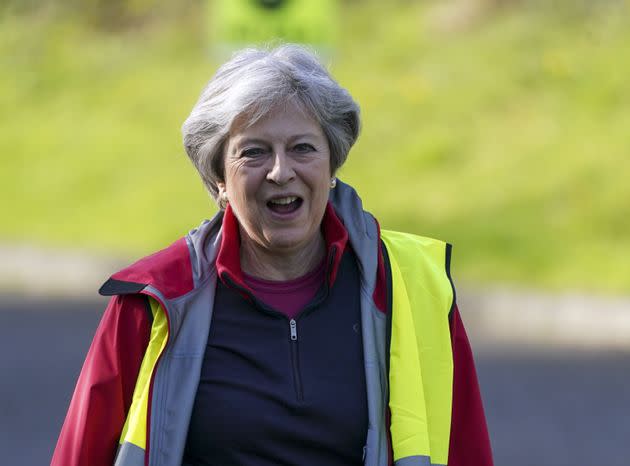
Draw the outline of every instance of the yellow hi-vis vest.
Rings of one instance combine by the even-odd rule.
[[[415,235],[384,230],[380,233],[387,250],[391,273],[392,295],[391,332],[389,358],[389,406],[391,414],[391,434],[394,463],[406,465],[446,465],[448,460],[452,399],[453,364],[449,323],[449,314],[453,304],[454,294],[448,271],[451,246],[440,241]],[[139,452],[144,452],[147,444],[147,411],[151,381],[157,363],[169,337],[168,321],[166,314],[157,300],[149,298],[154,318],[149,342],[138,376],[130,409],[120,439],[121,447],[125,444],[137,447]],[[141,465],[139,456],[132,457],[124,454],[117,457],[116,466]]]
[[[382,238],[388,251],[392,278],[392,322],[390,352],[389,387],[392,447],[395,462],[403,458],[426,457],[430,459],[430,464],[447,465],[448,458],[452,405],[453,362],[449,322],[449,316],[453,303],[454,295],[449,273],[450,245],[433,239],[392,231],[382,231]]]

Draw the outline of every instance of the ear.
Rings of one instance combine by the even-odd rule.
[[[221,181],[219,182],[217,182],[218,194],[220,198],[226,191],[225,182]]]

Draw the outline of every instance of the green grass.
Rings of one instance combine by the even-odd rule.
[[[498,282],[548,288],[624,293],[630,292],[630,87],[630,28],[627,2],[605,2],[589,12],[557,1],[503,10],[460,31],[443,33],[430,24],[430,2],[370,2],[345,2],[338,48],[328,59],[334,74],[362,105],[364,130],[340,176],[355,186],[384,228],[401,229],[454,242],[455,279],[484,284]],[[0,16],[0,161],[2,209],[0,239],[54,246],[77,246],[136,256],[167,244],[216,211],[184,153],[179,128],[214,68],[201,13],[192,5],[173,20],[158,19],[116,33],[94,30],[76,17],[51,13]]]

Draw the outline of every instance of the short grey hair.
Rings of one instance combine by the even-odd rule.
[[[286,44],[272,49],[249,48],[236,52],[229,61],[222,65],[203,90],[198,100],[182,127],[184,147],[212,197],[218,202],[218,182],[224,181],[224,145],[228,138],[230,129],[237,117],[245,118],[244,124],[251,125],[279,105],[291,100],[295,102],[318,121],[329,143],[331,174],[334,174],[345,161],[358,136],[360,128],[360,108],[350,94],[335,81],[321,64],[314,52],[304,46]]]

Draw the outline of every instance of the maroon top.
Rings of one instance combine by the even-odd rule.
[[[254,295],[260,300],[272,308],[283,313],[290,319],[294,319],[302,308],[312,300],[324,281],[325,273],[325,260],[322,260],[319,265],[305,275],[292,280],[282,281],[275,281],[262,279],[243,273],[243,278],[246,285],[252,290]]]

